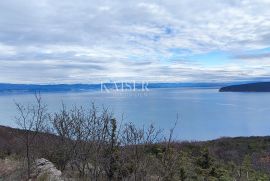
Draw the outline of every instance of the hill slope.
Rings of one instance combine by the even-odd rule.
[[[255,136],[251,137],[236,137],[232,138],[228,137],[207,141],[185,142],[177,142],[177,141],[173,143],[173,147],[177,149],[189,152],[199,152],[206,148],[207,148],[214,158],[227,162],[230,161],[240,164],[242,162],[245,155],[255,156],[261,158],[265,156],[269,157],[269,164],[270,162],[270,136]],[[10,154],[17,153],[22,151],[23,145],[19,138],[26,132],[19,129],[2,126],[0,124],[0,152]],[[58,139],[58,136],[42,133],[37,139],[42,142],[45,137],[56,140]],[[269,173],[270,171],[270,163],[269,165]]]

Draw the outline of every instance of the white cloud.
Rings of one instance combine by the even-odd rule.
[[[0,53],[3,55],[15,55],[16,53],[15,48],[12,46],[7,45],[3,44],[0,43]]]
[[[117,0],[113,1],[107,0],[103,1],[79,0],[75,2],[71,0],[62,1],[46,0],[35,1],[12,0],[8,1],[0,1],[0,82],[37,82],[41,83],[62,82],[96,82],[111,79],[148,79],[148,81],[202,81],[238,79],[244,78],[266,76],[270,71],[265,62],[254,67],[254,61],[249,60],[233,59],[231,64],[221,67],[217,66],[213,68],[205,65],[203,61],[195,64],[181,58],[171,59],[174,55],[173,49],[186,50],[179,54],[185,57],[190,55],[215,51],[224,51],[233,55],[237,52],[244,52],[249,50],[260,49],[269,47],[270,41],[270,21],[269,0],[238,0],[223,0],[219,1],[213,0],[206,1],[200,0],[180,0],[143,1],[137,0],[125,1]]]

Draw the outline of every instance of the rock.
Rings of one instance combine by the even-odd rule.
[[[54,164],[47,160],[43,158],[39,159],[37,159],[34,163],[33,169],[34,171],[31,176],[32,178],[36,178],[36,180],[56,181],[64,181],[61,177],[62,173],[54,166]]]

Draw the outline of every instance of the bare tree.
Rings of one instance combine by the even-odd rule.
[[[178,172],[175,168],[177,168],[178,161],[179,157],[179,155],[175,149],[173,147],[173,133],[176,126],[177,125],[177,121],[176,120],[174,127],[169,130],[169,135],[167,138],[165,135],[163,143],[159,143],[163,146],[163,151],[159,158],[158,158],[160,162],[160,170],[159,170],[161,177],[160,175],[161,180],[170,180],[168,181],[174,180]],[[178,121],[178,117],[177,115],[177,119]]]
[[[49,124],[50,131],[45,134],[42,140],[48,146],[41,146],[38,151],[45,153],[45,157],[55,163],[57,167],[63,171],[69,165],[74,173],[79,173],[80,179],[103,180],[150,180],[154,175],[157,179],[168,180],[176,179],[178,154],[172,145],[173,141],[172,137],[174,128],[170,130],[169,137],[162,138],[162,130],[157,129],[153,126],[139,128],[132,123],[125,124],[122,128],[109,110],[104,108],[100,112],[94,104],[88,109],[81,107],[74,107],[68,110],[64,104],[62,104],[62,109],[58,112],[48,115],[46,112],[46,106],[42,104],[40,95],[36,95],[36,105],[32,105],[24,106],[20,104],[16,104],[20,114],[17,120],[18,124],[25,132],[23,139],[25,144],[28,169],[28,177],[30,177],[31,148],[38,133],[44,129],[46,119],[49,118]],[[157,152],[152,148],[158,147]]]
[[[20,137],[24,144],[25,148],[27,163],[27,174],[28,178],[30,178],[32,157],[33,157],[31,148],[35,141],[35,139],[39,133],[43,130],[44,126],[45,123],[48,117],[47,108],[47,106],[42,102],[41,95],[36,93],[35,96],[35,103],[33,104],[29,104],[25,106],[20,103],[15,103],[17,108],[18,114],[15,119],[18,126],[24,131]]]
[[[73,119],[76,123],[75,136],[74,140],[78,143],[73,163],[79,171],[81,176],[86,176],[86,169],[89,175],[90,173],[91,180],[99,180],[101,175],[101,168],[105,169],[109,165],[109,170],[112,169],[112,165],[108,164],[109,160],[113,161],[112,152],[112,147],[115,147],[115,142],[112,142],[117,140],[116,135],[116,120],[112,119],[112,115],[107,109],[103,108],[101,112],[98,111],[94,104],[92,106],[88,112],[81,108],[74,112],[77,112]],[[110,159],[107,158],[110,157]]]
[[[88,155],[89,162],[91,163],[91,167],[92,168],[88,167],[88,171],[92,174],[91,175],[92,180],[100,180],[102,169],[105,170],[109,170],[111,169],[107,169],[108,158],[112,157],[113,156],[107,153],[114,153],[112,152],[108,152],[109,148],[112,148],[108,145],[112,146],[109,141],[115,141],[118,136],[114,135],[110,136],[112,129],[112,125],[111,123],[115,124],[117,122],[113,119],[113,115],[108,109],[104,108],[103,108],[101,112],[98,111],[94,104],[92,104],[92,107],[90,111],[89,117],[87,122],[87,126],[89,135],[88,141],[89,143],[90,149],[87,149],[90,151]],[[117,127],[113,128],[114,132],[113,134],[115,134],[116,128]],[[113,147],[116,146],[113,142]],[[108,173],[110,172],[105,172]]]
[[[75,148],[76,150],[77,142],[74,140],[75,136],[75,127],[78,126],[74,120],[73,114],[73,110],[67,110],[66,106],[62,103],[62,109],[58,112],[51,115],[50,116],[50,121],[52,125],[52,133],[56,135],[57,135],[57,139],[55,141],[54,150],[54,154],[51,158],[60,170],[63,171],[68,163],[69,162],[73,159]]]
[[[131,179],[136,181],[139,180],[147,180],[147,178],[150,174],[151,161],[147,152],[147,151],[152,145],[157,143],[159,139],[161,131],[160,129],[156,129],[152,124],[147,128],[140,128],[136,127],[133,123],[129,123],[124,125],[122,132],[121,143],[122,147],[121,152],[121,157],[122,161],[121,164],[124,168],[126,176]]]

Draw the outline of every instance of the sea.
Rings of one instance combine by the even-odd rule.
[[[249,93],[227,92],[220,92],[215,88],[157,88],[153,89],[132,91],[133,90],[123,91],[124,90],[99,91],[101,90],[48,93],[41,93],[42,101],[47,105],[49,114],[59,111],[64,103],[69,108],[81,106],[88,109],[94,103],[100,111],[103,108],[108,108],[121,125],[132,122],[139,127],[146,127],[152,124],[158,129],[163,130],[165,136],[173,127],[173,138],[180,141],[197,141],[210,140],[225,137],[250,136],[262,136],[270,134],[270,93]],[[14,103],[20,103],[26,105],[34,103],[34,93],[0,93],[0,124],[5,126],[18,127],[14,118],[19,115]]]

